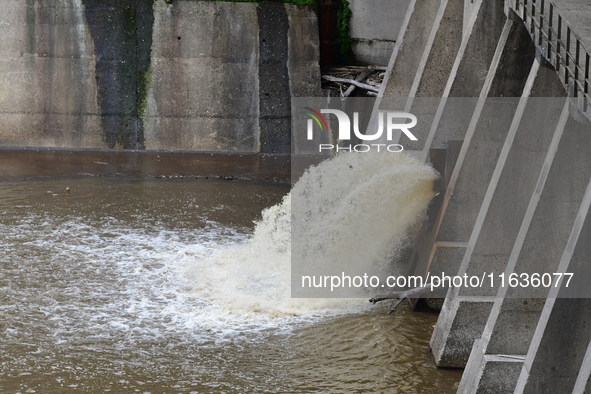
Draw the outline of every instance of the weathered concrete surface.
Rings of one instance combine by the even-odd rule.
[[[498,100],[491,100],[489,105],[485,105],[474,133],[462,167],[458,169],[459,176],[437,235],[437,241],[456,242],[467,242],[470,236],[479,209],[503,143],[513,117],[516,101]],[[501,64],[504,59],[513,57],[516,51],[527,56],[517,71],[510,71],[511,74],[518,72],[520,77],[516,84],[516,90],[523,89],[529,70],[533,61],[533,47],[527,45],[529,39],[519,25],[516,29],[515,35],[521,35],[521,39],[525,46],[515,47],[506,47],[501,56]],[[511,94],[504,95],[499,85],[505,85],[506,73],[497,72],[492,84],[490,97],[502,96],[515,97]],[[511,88],[507,93],[513,93]]]
[[[261,152],[273,152],[290,153],[290,128],[291,104],[290,95],[285,93],[290,91],[287,60],[288,56],[288,20],[284,4],[276,3],[256,8],[259,26],[259,57],[258,61],[259,93],[259,128],[260,132],[259,143]]]
[[[524,221],[526,231],[523,246],[512,252],[517,260],[513,272],[556,272],[572,229],[587,182],[582,179],[590,174],[588,160],[582,163],[581,169],[585,174],[572,175],[573,163],[582,159],[580,145],[587,143],[580,138],[589,139],[590,125],[582,125],[571,118],[567,123],[554,160],[547,163],[551,166],[543,191],[540,186],[536,186],[536,193],[541,193],[539,204],[531,206],[536,208],[531,223]],[[482,379],[490,373],[487,359],[494,358],[514,369],[517,357],[521,359],[520,365],[529,357],[539,357],[537,370],[556,369],[556,363],[547,366],[548,357],[569,358],[571,362],[577,358],[579,366],[584,350],[573,352],[571,348],[558,349],[547,343],[532,348],[536,334],[542,312],[548,302],[543,293],[536,296],[532,289],[509,289],[509,297],[520,297],[499,299],[499,314],[491,314],[483,336],[474,348],[468,364],[459,389],[460,393],[470,393],[485,389],[493,390],[498,387],[514,387],[517,383],[513,375],[498,379],[494,384]],[[586,323],[576,326],[578,320],[566,309],[557,308],[554,315],[561,323],[552,330],[544,327],[542,331],[550,342],[561,335],[572,337],[573,331],[582,334],[578,345],[586,349],[589,337],[585,330]],[[568,390],[536,390],[542,387],[553,387],[549,381],[551,375],[539,372],[531,383],[535,386],[530,392],[571,392]],[[577,372],[562,370],[554,375],[564,383],[569,380],[573,385]],[[565,314],[573,317],[573,325],[564,325]],[[531,134],[527,144],[525,138],[521,144],[526,148],[532,144]],[[546,85],[537,94],[549,93]],[[570,164],[566,157],[569,151],[573,154]],[[557,196],[558,190],[564,190],[564,196]],[[537,203],[533,196],[529,205]],[[584,256],[585,247],[578,252]],[[521,375],[526,368],[520,366]],[[552,242],[540,242],[541,238]],[[554,326],[551,319],[549,327]],[[527,370],[535,370],[531,366]]]
[[[363,64],[378,65],[387,66],[405,16],[410,0],[350,0],[349,2],[352,13],[350,21],[349,34],[353,41],[352,48],[354,54],[357,61]]]
[[[499,273],[505,270],[508,261],[517,262],[515,272],[555,272],[573,225],[591,171],[588,157],[581,156],[591,143],[591,127],[570,119],[564,130],[558,121],[564,104],[566,93],[555,71],[541,58],[539,71],[534,63],[535,46],[526,28],[511,10],[505,42],[497,68],[490,67],[505,20],[503,2],[484,2],[480,9],[472,2],[463,2],[464,19],[457,19],[459,4],[447,4],[441,26],[435,29],[428,15],[417,13],[418,7],[435,9],[435,2],[411,3],[413,11],[403,42],[391,66],[391,74],[384,88],[380,109],[407,96],[440,96],[444,86],[451,97],[480,96],[488,73],[495,72],[487,97],[518,97],[522,95],[529,72],[537,78],[524,90],[530,98],[518,123],[510,127],[517,108],[517,101],[484,105],[468,144],[454,184],[437,234],[428,249],[418,251],[413,262],[428,259],[433,264],[428,268],[432,274],[453,271],[461,265],[466,274]],[[471,357],[460,389],[461,393],[510,393],[522,379],[529,358],[535,357],[525,392],[570,392],[583,364],[591,371],[591,353],[588,349],[591,333],[587,301],[579,301],[571,308],[560,307],[566,300],[554,307],[539,350],[533,350],[532,338],[546,304],[545,293],[512,292],[507,299],[498,299],[492,314],[493,300],[483,300],[480,292],[455,289],[456,296],[446,299],[430,345],[439,366],[461,366],[465,364],[475,339],[482,352],[481,357]],[[474,112],[475,102],[460,111],[445,111],[431,147],[444,148],[449,139],[462,139],[467,127],[452,127],[469,121]],[[456,31],[448,27],[461,24],[465,33],[469,29],[472,16],[477,19],[467,44],[450,64],[444,50],[455,51],[454,45],[446,45]],[[411,28],[419,25],[421,15],[430,23],[422,33]],[[572,21],[589,18],[581,9],[588,6],[574,0],[580,16]],[[583,266],[588,257],[587,249],[579,251],[578,267]],[[422,43],[411,50],[404,52],[407,38]],[[429,56],[425,63],[416,53],[426,48]],[[555,104],[542,104],[545,97],[556,97]],[[395,80],[401,69],[405,71],[406,79]],[[590,268],[581,273],[582,278],[591,278]],[[591,392],[587,375],[581,382]],[[450,76],[453,61],[458,73]],[[432,115],[432,111],[419,112],[422,117]],[[574,332],[580,336],[566,344]],[[583,24],[580,30],[584,35],[589,26]],[[436,33],[435,37],[425,35],[428,29]],[[434,45],[429,49],[428,38],[434,38]],[[548,175],[545,187],[538,183]],[[588,234],[584,231],[580,238],[588,241]],[[484,325],[491,330],[483,337]],[[492,324],[491,316],[501,310]],[[470,379],[476,382],[471,387],[466,384]],[[417,143],[415,149],[426,148]],[[415,74],[413,81],[407,76]]]
[[[427,45],[430,33],[440,6],[440,1],[429,0],[431,1],[423,1],[411,2],[412,9],[409,10],[412,14],[407,27],[403,33],[403,41],[399,51],[391,61],[394,61],[391,72],[388,76],[388,81],[384,89],[384,108],[387,108],[389,104],[385,101],[387,97],[402,98],[408,97],[411,91],[411,88],[424,51]]]
[[[486,350],[486,354],[498,354],[519,355],[524,356],[527,352],[539,315],[544,305],[544,299],[528,298],[508,298],[503,302],[502,311],[498,318],[492,335],[490,341]]]
[[[290,149],[290,95],[320,95],[317,24],[316,16],[310,8],[271,2],[247,3],[177,0],[169,4],[162,0],[66,0],[58,2],[47,0],[2,0],[4,12],[0,18],[0,118],[0,146],[23,146],[79,148],[165,149],[246,152],[288,153]]]
[[[496,394],[513,393],[513,389],[518,378],[521,367],[521,363],[509,362],[487,361],[486,364],[487,367],[480,380],[481,384],[475,392],[477,394]]]
[[[178,1],[171,5],[159,0],[156,4],[151,70],[149,79],[148,102],[144,117],[146,149],[171,149],[254,152],[259,150],[259,128],[258,19],[256,9],[252,4]]]
[[[399,142],[408,150],[422,150],[426,141],[441,97],[449,78],[450,71],[458,53],[462,38],[461,26],[463,18],[463,2],[459,0],[439,1],[412,2],[409,9],[412,13],[402,40],[402,45],[393,60],[392,71],[386,82],[384,93],[378,104],[381,110],[393,109],[401,97],[423,98],[412,103],[412,113],[418,116],[419,122],[413,131],[418,140],[413,142],[403,135]]]
[[[480,275],[484,273],[497,275],[505,270],[506,264],[513,247],[532,194],[534,190],[563,105],[563,100],[555,99],[549,104],[547,99],[530,99],[501,173],[477,239],[470,256],[469,264],[465,272],[469,275]],[[503,332],[499,339],[503,343],[508,343],[511,349],[497,349],[491,354],[525,354],[517,352],[520,348],[522,352],[527,351],[527,341],[522,340],[524,331],[531,330],[532,322],[527,317],[531,315],[534,320],[541,309],[540,300],[513,300],[506,303],[513,305],[505,317],[510,321],[511,328]],[[447,331],[450,327],[450,319],[461,328],[464,324],[470,326],[470,332],[479,331],[477,338],[481,336],[485,321],[476,329],[476,322],[468,320],[460,311],[461,306],[452,301],[451,305],[458,305],[458,309],[453,309],[441,317],[441,321],[434,333],[433,341],[440,341],[439,336],[455,338],[454,346],[461,342],[459,349],[439,350],[444,353],[462,353],[465,359],[470,352],[474,338],[466,335],[463,328]],[[545,69],[537,78],[532,93],[537,94],[549,93],[548,87],[552,85],[552,79],[557,80],[553,70]],[[485,294],[481,289],[460,289],[460,298]],[[561,93],[557,88],[563,89],[555,83],[555,93]],[[486,295],[496,295],[496,289],[490,289],[495,291]],[[490,312],[490,305],[482,307]],[[436,259],[433,264],[439,264]]]
[[[3,11],[0,15],[0,131],[0,145],[27,146],[50,146],[103,147],[101,125],[95,80],[95,59],[93,55],[93,42],[85,23],[84,9],[79,2],[56,2],[47,0],[5,1],[1,3]]]
[[[479,97],[496,49],[507,17],[504,12],[502,2],[484,0],[478,9],[475,2],[471,3],[472,7],[471,11],[476,13],[476,18],[472,26],[468,40],[449,93],[449,97]],[[471,15],[465,15],[464,20],[468,20]],[[494,94],[488,95],[494,97]]]
[[[462,40],[463,1],[459,0],[443,1],[421,1],[411,2],[409,10],[410,18],[398,53],[394,53],[395,58],[391,59],[392,69],[383,92],[383,97],[379,108],[386,108],[391,107],[390,101],[406,97],[441,97]],[[409,145],[409,149],[417,149],[414,145]]]
[[[559,99],[566,94],[553,70],[547,67],[542,67],[538,74],[516,134],[491,200],[489,207],[471,254],[469,266],[466,271],[469,275],[478,275],[485,271],[497,275],[505,270],[507,261],[512,250],[531,197],[534,191],[542,167],[564,105],[564,99]],[[462,289],[459,294],[467,296],[481,294],[481,290]],[[535,98],[531,96],[548,94],[558,99],[542,98]],[[496,295],[495,290],[487,295]]]
[[[447,0],[447,5],[443,14],[440,26],[434,39],[433,44],[417,89],[416,97],[441,97],[447,83],[452,67],[457,55],[462,39],[463,9],[464,5],[464,1],[460,0]]]
[[[583,153],[591,140],[589,125],[582,125],[571,118],[567,123],[546,182],[519,255],[514,272],[556,272],[574,223],[591,171],[591,159]],[[508,297],[520,297],[504,299],[489,342],[486,347],[486,354],[508,354],[526,356],[528,352],[546,300],[542,291],[536,298],[525,298],[533,293],[533,289],[516,289],[509,289]],[[574,333],[570,329],[576,327],[562,324],[560,329]],[[535,385],[547,385],[551,383],[536,382]],[[552,240],[552,242],[540,242],[540,240]],[[572,351],[567,357],[574,357]],[[483,367],[485,374],[487,366]],[[540,380],[545,381],[547,376]]]
[[[290,123],[291,107],[290,98],[292,94],[316,95],[320,92],[319,81],[317,24],[312,10],[276,3],[228,3],[201,1],[176,1],[171,5],[159,0],[155,13],[156,17],[152,53],[152,64],[148,102],[144,119],[146,126],[146,149],[171,149],[290,153]]]
[[[544,188],[531,223],[515,268],[516,272],[554,272],[565,248],[575,218],[591,174],[591,157],[588,153],[587,144],[591,143],[591,137],[589,125],[578,122],[570,118],[566,125]],[[522,293],[516,289],[509,294],[517,297]],[[539,242],[551,238],[553,242]],[[531,293],[531,289],[527,289],[526,296]],[[544,295],[544,290],[538,294]]]
[[[484,105],[461,167],[457,169],[459,174],[436,237],[436,243],[463,243],[467,246],[471,236],[489,185],[517,107],[517,100],[489,99]],[[436,327],[431,340],[431,348],[438,366],[463,367],[468,360],[474,340],[480,337],[487,319],[473,320],[463,309],[475,308],[488,316],[491,306],[480,302],[475,305],[470,301],[463,302],[447,297]],[[521,64],[520,68],[514,69],[507,66],[496,70],[489,94],[493,97],[503,96],[514,97],[517,91],[522,92],[533,61],[534,49],[525,29],[520,25],[514,25],[509,37],[508,44],[517,41],[520,45],[506,45],[501,56],[500,64],[512,61],[517,56],[521,56],[521,62],[508,64]],[[446,249],[438,246],[434,252],[433,260],[429,267],[429,271],[442,271],[433,262],[447,266],[455,265],[453,272],[458,273],[461,261],[450,262],[438,256]],[[486,267],[486,263],[478,254],[474,259],[474,271]],[[498,256],[492,255],[492,261],[502,265],[503,257],[502,253]],[[506,79],[511,79],[513,83],[507,84]]]
[[[587,298],[575,299],[562,298],[556,300],[548,323],[534,361],[524,393],[532,394],[543,393],[552,393],[571,392],[574,386],[588,346],[591,340],[591,300]],[[588,236],[591,225],[591,218],[587,216],[586,234],[581,234],[582,238],[577,246],[578,252],[585,252],[588,264],[589,250]]]
[[[456,74],[450,77],[452,81],[448,97],[479,97],[482,92],[501,34],[506,18],[501,3],[496,1],[483,1],[479,8],[476,8],[476,3],[472,4],[471,11],[476,14],[476,18],[472,25],[466,46],[460,59]],[[464,99],[461,105],[447,105],[438,126],[430,148],[444,148],[449,140],[456,140],[463,139],[478,101]],[[468,14],[464,19],[468,19],[472,16]],[[468,27],[464,26],[464,31]],[[456,103],[452,99],[451,103]]]
[[[438,366],[461,368],[465,366],[469,357],[472,343],[482,335],[482,328],[486,324],[492,305],[490,302],[483,301],[461,300],[457,298],[446,298],[440,313],[438,321],[430,342],[431,351]]]
[[[150,50],[152,42],[153,0],[82,0],[86,21],[86,25],[92,37],[96,62],[95,72],[104,143],[110,148],[140,149],[144,147],[143,124],[139,114],[140,104],[145,98],[145,90],[142,85],[144,77],[150,66]]]
[[[307,8],[297,6],[290,4],[286,4],[285,7],[287,14],[289,28],[287,41],[288,47],[288,52],[287,65],[289,73],[289,88],[291,93],[291,97],[318,97],[322,96],[322,90],[320,84],[319,51],[318,22],[316,15]]]

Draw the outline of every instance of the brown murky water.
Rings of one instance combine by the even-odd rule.
[[[389,316],[385,314],[387,306],[375,307],[364,301],[322,309],[313,303],[273,310],[257,302],[257,286],[237,290],[224,285],[224,274],[251,278],[248,266],[224,257],[224,251],[246,244],[263,209],[278,202],[287,191],[285,186],[252,182],[210,180],[91,177],[0,182],[0,392],[7,393],[318,393],[453,393],[459,380],[460,372],[435,369],[428,353],[428,341],[437,316],[412,312],[404,308]],[[279,290],[289,284],[273,283]],[[290,269],[277,265],[276,270]]]

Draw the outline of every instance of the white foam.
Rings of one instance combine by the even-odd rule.
[[[386,264],[393,247],[400,247],[410,226],[421,219],[432,195],[432,181],[435,177],[431,168],[403,154],[374,155],[344,154],[310,169],[279,204],[264,211],[251,236],[212,222],[199,231],[160,227],[148,220],[153,213],[143,212],[144,218],[134,218],[134,225],[112,217],[55,216],[51,213],[31,212],[10,224],[0,224],[0,242],[3,246],[3,271],[0,276],[15,308],[4,310],[15,323],[37,313],[48,318],[54,341],[70,341],[74,332],[85,340],[122,335],[131,341],[135,334],[144,338],[156,338],[167,332],[191,332],[210,341],[212,337],[227,338],[239,332],[293,327],[297,323],[333,315],[369,310],[367,299],[293,299],[290,287],[292,240],[292,227],[296,229],[297,242],[319,246],[314,257],[319,261],[334,253],[346,265],[354,264],[358,249],[364,249],[376,263]]]
[[[433,194],[432,185],[435,175],[431,168],[406,155],[400,154],[366,155],[360,154],[342,154],[307,171],[281,203],[264,211],[262,220],[257,224],[254,234],[246,243],[223,248],[207,258],[190,258],[183,262],[187,277],[194,287],[190,296],[197,300],[210,302],[217,311],[207,316],[211,324],[227,325],[283,321],[290,316],[295,320],[334,314],[360,311],[369,307],[366,299],[311,299],[291,298],[290,280],[291,270],[292,239],[303,245],[309,259],[318,263],[333,258],[345,267],[353,267],[362,256],[376,264],[387,265],[395,252],[404,244],[408,230],[422,218]]]

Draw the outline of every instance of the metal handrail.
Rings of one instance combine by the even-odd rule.
[[[591,99],[589,86],[590,68],[590,55],[588,50],[583,47],[582,41],[558,11],[554,3],[549,0],[510,0],[509,5],[523,20],[529,32],[541,55],[553,65],[570,95],[576,98],[577,107],[591,120]]]

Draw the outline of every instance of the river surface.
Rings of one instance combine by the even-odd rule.
[[[0,182],[0,392],[5,393],[384,393],[453,393],[457,387],[461,372],[435,368],[428,351],[428,343],[437,315],[414,313],[404,306],[391,315],[386,315],[388,305],[374,306],[363,300],[338,300],[322,304],[318,300],[276,301],[268,295],[268,287],[280,292],[290,285],[283,280],[290,267],[267,265],[263,274],[241,260],[262,210],[279,202],[288,190],[285,185],[211,179],[180,179],[105,177],[86,177]]]

